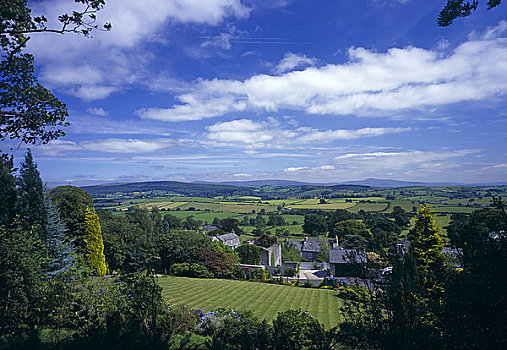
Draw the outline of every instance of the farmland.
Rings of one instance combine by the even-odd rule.
[[[258,318],[270,321],[274,319],[278,312],[287,310],[300,308],[315,317],[329,329],[340,322],[339,313],[341,301],[333,290],[294,287],[262,283],[216,279],[200,279],[180,277],[172,278],[159,278],[158,282],[163,289],[162,295],[169,304],[176,305],[185,305],[191,308],[200,308],[205,312],[221,307],[252,311]]]

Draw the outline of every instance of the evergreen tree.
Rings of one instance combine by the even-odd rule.
[[[17,338],[29,337],[30,342],[37,339],[37,326],[40,316],[40,308],[44,286],[44,274],[45,252],[44,245],[33,232],[27,231],[19,220],[15,220],[9,227],[0,227],[0,333],[4,342]]]
[[[15,179],[12,173],[12,165],[2,157],[0,157],[0,226],[8,226],[12,220],[14,216],[14,212],[16,199],[16,194]]]
[[[44,201],[44,186],[38,170],[37,165],[34,161],[30,149],[26,153],[24,161],[21,163],[20,174],[17,180],[18,188],[18,194],[16,207],[17,213],[20,217],[24,226],[27,230],[32,227],[36,227],[39,237],[43,243],[46,239],[47,221],[47,213]]]
[[[72,245],[72,242],[67,240],[67,230],[64,223],[60,219],[57,207],[52,203],[48,196],[45,196],[45,205],[47,213],[47,231],[46,245],[48,248],[48,254],[50,261],[47,273],[50,278],[52,278],[66,274],[76,268],[77,268],[77,261],[75,249]]]
[[[68,236],[74,239],[74,245],[80,253],[83,253],[85,245],[83,240],[85,235],[86,226],[85,221],[85,212],[88,207],[93,208],[93,199],[89,193],[77,187],[71,186],[60,186],[51,190],[50,193],[51,200],[57,205],[59,211],[60,217],[65,224],[68,231]]]
[[[445,258],[442,252],[444,245],[444,241],[440,233],[440,228],[436,226],[431,210],[427,207],[422,205],[415,221],[414,228],[410,231],[409,236],[411,244],[411,251],[414,256],[417,268],[421,274],[423,280],[424,292],[421,296],[428,305],[431,311],[426,314],[424,322],[429,325],[438,328],[438,323],[437,310],[442,303],[445,291],[444,287],[445,273]]]
[[[85,222],[86,226],[84,239],[85,245],[85,255],[89,266],[93,274],[99,276],[104,276],[107,272],[108,269],[105,260],[103,239],[98,216],[93,208],[87,207],[85,215]]]

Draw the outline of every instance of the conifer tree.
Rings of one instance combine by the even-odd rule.
[[[46,208],[44,204],[44,186],[38,170],[37,165],[34,161],[30,149],[26,153],[24,161],[21,163],[20,174],[17,180],[18,185],[17,212],[26,230],[28,230],[32,227],[37,227],[37,231],[41,240],[46,241],[47,217]]]
[[[35,341],[37,337],[37,324],[39,320],[41,303],[43,299],[45,251],[44,245],[33,232],[24,229],[23,223],[15,219],[8,227],[0,227],[0,333],[4,341],[13,338],[29,337],[29,341]]]
[[[16,197],[15,178],[12,174],[11,165],[4,158],[0,157],[0,227],[9,225],[14,216],[14,211],[15,207]]]
[[[46,244],[48,248],[48,254],[50,261],[47,272],[47,275],[51,278],[63,275],[77,268],[76,253],[71,241],[67,240],[67,230],[59,215],[57,207],[51,202],[50,198],[46,194],[45,199],[45,205],[47,213],[47,233]]]
[[[413,228],[410,232],[409,237],[411,244],[411,250],[414,256],[417,268],[421,274],[424,291],[421,296],[425,301],[431,311],[427,313],[423,322],[438,329],[438,309],[442,302],[445,291],[444,287],[445,271],[445,259],[442,250],[444,246],[444,242],[443,237],[439,234],[440,228],[436,226],[432,212],[428,207],[422,205],[418,214]]]
[[[84,239],[85,245],[85,254],[86,260],[93,274],[99,276],[104,276],[107,272],[108,269],[105,260],[103,239],[98,216],[93,208],[87,207],[85,215],[85,222],[86,226]]]

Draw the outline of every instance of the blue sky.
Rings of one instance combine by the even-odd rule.
[[[486,12],[484,0],[476,13],[445,28],[436,27],[435,20],[445,1],[387,0],[257,0],[108,0],[99,20],[112,22],[112,32],[95,32],[93,39],[72,35],[39,34],[31,37],[29,50],[35,54],[40,80],[68,105],[71,123],[66,136],[49,144],[31,147],[43,177],[49,184],[89,184],[122,181],[161,180],[196,181],[283,179],[318,182],[338,182],[372,177],[414,181],[483,183],[507,181],[506,136],[507,122],[507,4]],[[73,2],[66,0],[34,2],[33,11],[49,15],[66,12]]]

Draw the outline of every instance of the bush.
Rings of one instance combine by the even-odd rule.
[[[213,278],[214,276],[206,267],[200,264],[196,263],[188,264],[190,263],[178,263],[172,265],[170,269],[170,274],[174,276],[180,276],[200,278]]]
[[[296,276],[296,269],[295,269],[291,267],[289,268],[284,269],[284,271],[283,275],[287,277],[292,277]]]
[[[369,299],[370,291],[364,286],[357,284],[351,284],[348,286],[340,287],[338,291],[338,296],[344,299],[358,302],[362,302]]]

